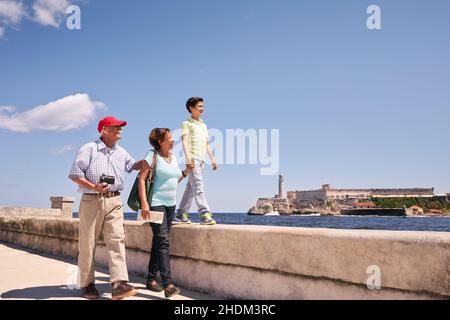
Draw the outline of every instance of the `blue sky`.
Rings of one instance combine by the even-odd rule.
[[[76,187],[67,177],[75,153],[81,145],[96,138],[96,126],[99,118],[110,114],[128,121],[121,144],[137,159],[143,157],[148,149],[147,135],[154,126],[177,129],[188,116],[184,104],[189,96],[198,95],[206,98],[204,119],[211,129],[253,128],[280,129],[280,172],[285,173],[287,190],[319,188],[324,182],[340,188],[363,187],[435,187],[437,192],[450,192],[450,173],[448,169],[450,130],[450,18],[450,1],[379,1],[375,0],[317,1],[222,0],[116,1],[96,0],[77,2],[81,9],[81,30],[68,30],[62,20],[58,29],[33,18],[35,1],[22,1],[27,15],[18,22],[3,21],[4,32],[0,42],[0,106],[13,106],[18,114],[78,93],[87,94],[92,101],[102,102],[107,108],[97,108],[94,116],[72,129],[34,129],[24,133],[0,127],[0,205],[48,207],[50,195],[77,195]],[[277,192],[277,176],[260,176],[260,165],[222,165],[217,173],[208,168],[205,173],[206,193],[213,210],[220,212],[246,212],[259,196],[271,196]],[[372,4],[380,5],[382,30],[368,30],[366,8]],[[51,151],[70,145],[62,155],[53,155]],[[124,200],[135,176],[129,175]],[[181,197],[184,186],[177,192]]]

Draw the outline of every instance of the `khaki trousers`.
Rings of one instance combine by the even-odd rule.
[[[96,246],[102,232],[107,249],[109,267],[110,279],[111,284],[118,281],[128,281],[128,275],[125,256],[125,239],[124,226],[123,205],[120,196],[108,198],[98,195],[89,195],[83,194],[80,202],[79,213],[79,242],[78,246],[79,250],[78,264],[79,270],[79,284],[82,288],[87,286],[91,283],[95,283],[94,262]]]

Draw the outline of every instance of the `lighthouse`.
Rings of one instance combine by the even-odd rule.
[[[281,173],[279,176],[279,187],[278,198],[281,199],[286,199],[286,194],[284,182],[285,182],[284,177]]]

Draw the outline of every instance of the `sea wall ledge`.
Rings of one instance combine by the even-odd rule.
[[[230,225],[203,226],[195,224],[191,225],[174,225],[171,234],[172,273],[175,281],[183,287],[204,292],[223,298],[248,299],[450,299],[450,234],[443,232],[429,232],[325,229]],[[10,209],[0,208],[0,241],[12,243],[58,255],[76,258],[78,253],[78,219],[55,217],[52,209],[47,209],[50,216],[13,215]],[[150,251],[152,234],[149,225],[127,220],[125,224],[128,268],[130,272],[145,275]],[[372,290],[367,287],[368,279],[374,275],[369,272],[374,265],[380,270],[381,290]],[[107,266],[106,246],[101,239],[96,254],[97,263]]]

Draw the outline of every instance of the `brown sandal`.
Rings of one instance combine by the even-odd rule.
[[[157,283],[157,282],[153,280],[154,281],[148,281],[146,284],[146,288],[151,291],[156,292],[162,292],[164,290],[162,286]]]

